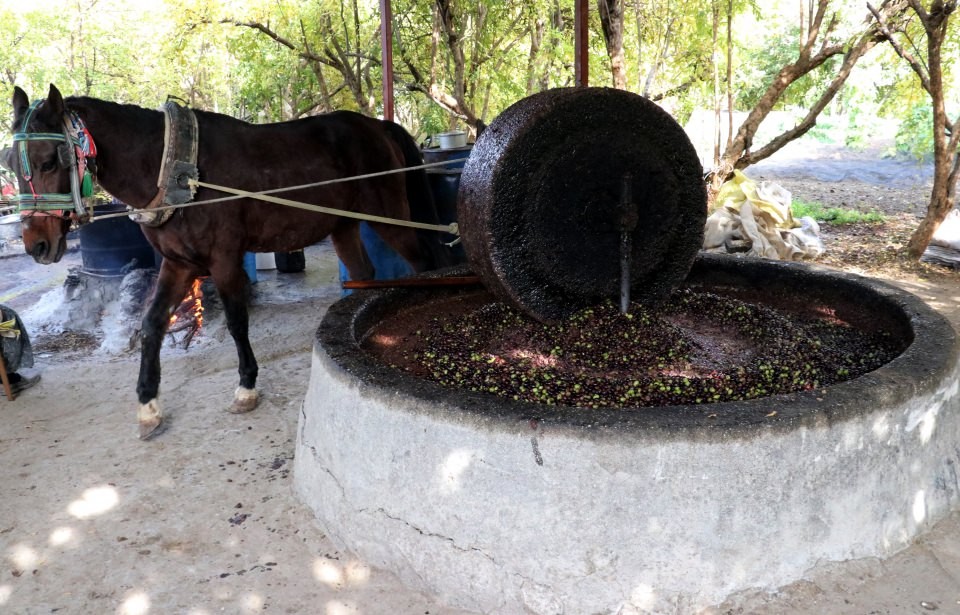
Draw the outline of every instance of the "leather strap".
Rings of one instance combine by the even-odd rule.
[[[180,205],[190,202],[193,198],[196,188],[189,180],[198,180],[197,158],[198,146],[198,125],[196,117],[192,110],[169,99],[163,106],[165,124],[164,139],[164,151],[158,181],[158,191],[154,198],[143,208],[130,212],[130,218],[139,224],[150,227],[159,227],[170,219],[176,209],[166,209],[158,211],[150,211],[159,207],[169,205]]]

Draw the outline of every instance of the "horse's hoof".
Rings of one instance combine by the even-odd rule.
[[[149,402],[140,406],[138,410],[139,439],[146,440],[160,433],[159,429],[163,423],[163,415],[158,399],[154,399]]]
[[[258,392],[254,389],[247,389],[243,387],[238,387],[235,392],[235,398],[232,404],[227,411],[234,414],[240,414],[252,411],[258,405]]]

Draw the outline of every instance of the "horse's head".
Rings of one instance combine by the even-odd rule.
[[[15,87],[12,101],[13,109],[14,146],[10,151],[5,162],[16,175],[20,193],[17,198],[21,215],[21,225],[25,250],[39,263],[50,264],[60,260],[66,249],[66,235],[70,227],[72,218],[82,213],[81,190],[85,168],[85,155],[75,137],[69,133],[69,118],[60,92],[51,84],[47,99],[31,103],[23,89]]]

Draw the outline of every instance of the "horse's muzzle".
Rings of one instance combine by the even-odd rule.
[[[65,253],[66,245],[65,238],[61,238],[55,245],[43,240],[36,242],[28,252],[34,259],[37,263],[47,265],[59,262]]]

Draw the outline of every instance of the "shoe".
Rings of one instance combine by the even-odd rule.
[[[9,375],[11,380],[10,385],[11,391],[14,396],[38,383],[40,379],[40,375],[39,374],[32,376],[23,376],[13,373]],[[0,395],[5,397],[6,393],[3,387],[0,387]]]

